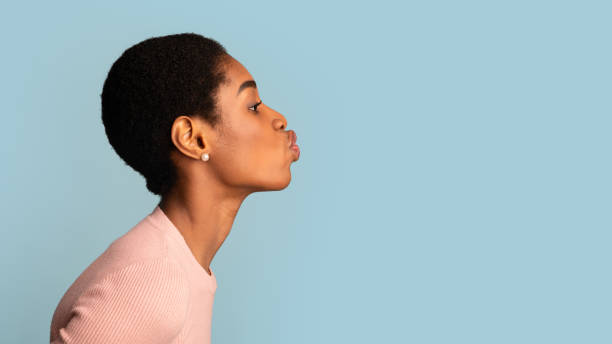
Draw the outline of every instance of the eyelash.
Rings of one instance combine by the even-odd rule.
[[[251,111],[257,112],[255,113],[259,113],[259,111],[257,111],[257,107],[261,104],[262,104],[262,101],[259,101],[258,103],[248,108],[250,109],[254,107],[255,109]]]

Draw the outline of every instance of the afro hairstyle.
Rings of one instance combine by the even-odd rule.
[[[221,119],[218,112],[216,94],[221,83],[227,82],[224,72],[224,63],[228,54],[224,46],[214,40],[195,33],[183,33],[149,38],[128,48],[112,65],[103,86],[101,97],[102,120],[109,143],[122,160],[145,178],[147,189],[154,194],[163,196],[175,186],[177,177],[175,167],[170,158],[170,152],[176,149],[171,139],[171,128],[175,119],[180,115],[196,116],[206,121],[214,128]]]

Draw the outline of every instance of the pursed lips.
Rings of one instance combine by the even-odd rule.
[[[294,130],[289,130],[288,134],[289,140],[289,147],[294,146],[297,140],[297,136]]]
[[[299,159],[300,153],[300,149],[298,145],[296,144],[297,138],[295,131],[291,130],[290,130],[288,136],[289,134],[289,148],[295,156],[295,160]]]

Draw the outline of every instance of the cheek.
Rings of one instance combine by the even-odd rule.
[[[228,124],[218,142],[218,155],[216,167],[220,174],[229,184],[255,184],[268,183],[272,180],[277,180],[286,173],[287,167],[290,163],[290,153],[283,144],[282,136],[278,133],[274,133],[271,125],[267,126],[262,122],[264,118],[250,117],[245,114],[235,114],[230,119],[238,118]]]
[[[266,172],[274,155],[278,154],[272,141],[271,135],[263,135],[263,129],[260,125],[256,125],[247,123],[225,134],[223,141],[223,159],[221,168],[232,174],[244,176]],[[279,142],[276,142],[277,147]]]
[[[253,177],[258,180],[266,180],[273,177],[281,171],[289,160],[287,154],[282,144],[281,136],[272,132],[272,128],[268,128],[268,132],[264,132],[267,129],[259,127],[257,130],[246,132],[238,139],[239,144],[236,154],[236,158],[241,161],[235,161],[240,167],[241,173],[246,173],[248,177]]]
[[[262,135],[261,131],[258,131],[245,136],[241,139],[242,149],[253,168],[259,168],[264,169],[274,163],[278,158],[278,152],[279,144],[278,137],[275,141],[274,136],[269,133],[266,135]]]

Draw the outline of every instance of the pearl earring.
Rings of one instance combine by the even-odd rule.
[[[208,161],[209,159],[209,154],[207,153],[203,153],[201,157],[202,160],[204,161]]]

